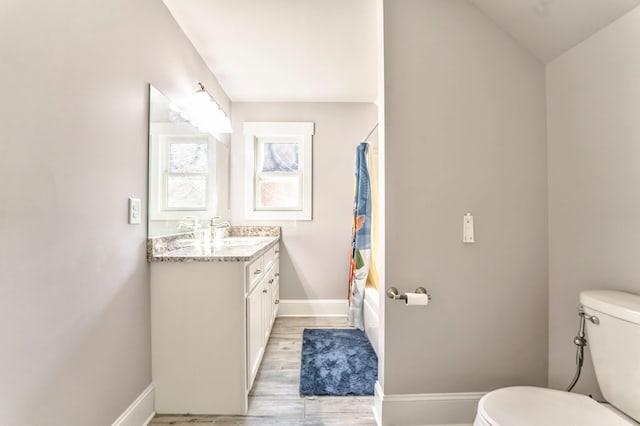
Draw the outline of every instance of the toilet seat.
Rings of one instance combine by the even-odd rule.
[[[478,407],[478,412],[474,426],[602,426],[622,426],[639,425],[624,416],[606,408],[594,400],[583,395],[542,388],[521,386],[504,388],[490,392],[481,398]]]

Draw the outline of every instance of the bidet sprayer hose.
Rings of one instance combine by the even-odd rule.
[[[576,371],[574,376],[566,391],[569,392],[573,389],[577,382],[580,376],[584,360],[584,348],[587,344],[585,337],[585,315],[581,308],[579,312],[580,321],[578,335],[574,339],[574,343],[576,346]]]

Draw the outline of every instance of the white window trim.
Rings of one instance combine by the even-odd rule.
[[[312,137],[314,133],[314,122],[244,122],[245,144],[245,165],[244,169],[245,177],[245,220],[262,220],[285,221],[296,220],[300,221],[307,220],[312,220]],[[256,188],[255,183],[256,169],[256,143],[259,138],[268,137],[278,137],[281,136],[299,136],[303,140],[300,149],[300,154],[302,178],[302,210],[255,210],[255,194]]]

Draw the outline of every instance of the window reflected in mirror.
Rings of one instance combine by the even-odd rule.
[[[150,85],[149,106],[149,202],[148,224],[149,236],[169,235],[185,231],[180,225],[188,218],[190,222],[203,227],[216,215],[228,221],[228,195],[229,151],[228,144],[210,134],[201,132],[170,108],[170,100],[154,87]]]

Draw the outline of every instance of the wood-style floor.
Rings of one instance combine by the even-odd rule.
[[[372,426],[376,425],[372,412],[373,397],[303,397],[299,395],[299,382],[302,335],[304,328],[349,328],[346,319],[338,318],[278,318],[275,323],[257,376],[249,398],[249,408],[247,416],[191,416],[157,415],[149,425],[200,426],[223,425],[230,426],[253,425],[332,426],[365,425]]]

